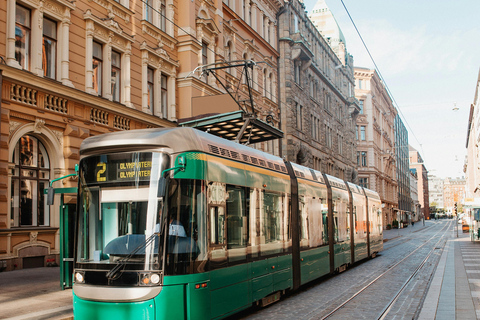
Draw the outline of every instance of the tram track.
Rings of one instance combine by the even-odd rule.
[[[390,300],[383,308],[380,313],[375,319],[381,320],[385,319],[391,310],[393,306],[398,300],[401,295],[404,291],[412,282],[434,253],[445,245],[446,240],[445,238],[449,231],[451,226],[451,222],[443,226],[443,227],[421,245],[411,252],[406,256],[391,266],[386,270],[360,289],[349,298],[336,307],[327,314],[320,317],[321,320],[328,319],[334,319],[339,312],[347,307],[351,303],[353,304],[354,300],[370,289],[382,279],[389,275],[410,257],[430,243],[430,241],[438,237],[439,238],[421,261],[410,275],[398,289],[397,291]],[[412,241],[413,239],[409,239],[409,240],[401,242],[387,249],[387,250],[399,245]]]

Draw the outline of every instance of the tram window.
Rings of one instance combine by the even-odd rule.
[[[283,251],[283,243],[284,237],[283,233],[284,199],[281,194],[268,191],[263,193],[263,205],[260,206],[261,210],[261,218],[262,222],[261,235],[261,243],[264,244],[261,248],[261,254],[264,255],[279,253]]]
[[[300,248],[304,248],[308,247],[309,233],[309,226],[308,221],[309,223],[308,214],[308,210],[310,210],[310,206],[305,202],[307,202],[306,197],[302,195],[303,196],[299,196],[299,209],[300,217],[299,215],[300,223]]]
[[[322,203],[322,199],[310,199],[307,204],[308,208],[308,219],[309,241],[309,247],[314,248],[322,245],[324,241],[323,236],[323,230],[324,230],[323,226]]]
[[[227,242],[228,248],[246,247],[248,240],[248,217],[246,213],[245,189],[238,187],[227,186],[228,199],[226,203],[227,210]]]
[[[323,240],[324,244],[329,244],[328,231],[328,215],[326,210],[324,211],[322,211],[323,223]]]
[[[246,248],[248,241],[248,219],[246,207],[245,190],[244,188],[232,186],[227,186],[227,191],[228,195],[226,203],[227,245],[229,260],[229,262],[246,260],[247,254]]]

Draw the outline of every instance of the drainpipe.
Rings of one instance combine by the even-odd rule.
[[[280,113],[279,127],[280,131],[282,127],[282,120],[281,122],[282,116],[281,102],[280,85],[281,81],[280,80],[280,60],[281,56],[280,55],[280,24],[279,19],[280,15],[284,13],[286,10],[286,6],[289,4],[287,4],[281,8],[277,13],[276,15],[277,27],[277,49],[279,54],[277,60],[277,97],[278,105]],[[282,158],[286,159],[286,155],[282,156],[283,152],[282,148],[283,142],[282,140],[279,144],[279,156]],[[287,139],[286,136],[287,132],[283,132],[284,136],[282,139]]]

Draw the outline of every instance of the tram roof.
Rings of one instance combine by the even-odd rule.
[[[87,138],[82,143],[80,149],[80,155],[84,156],[99,152],[114,152],[135,151],[148,149],[169,148],[174,153],[197,151],[213,154],[238,161],[245,162],[282,172],[287,173],[283,160],[278,157],[229,140],[223,139],[214,135],[189,127],[176,127],[172,128],[141,129],[108,133]]]

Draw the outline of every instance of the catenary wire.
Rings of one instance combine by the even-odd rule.
[[[407,120],[401,110],[393,95],[379,69],[362,36],[346,6],[343,0],[341,0],[341,2],[346,12],[356,31],[369,56],[372,61],[379,76],[383,82],[385,86],[385,87],[394,103],[395,104],[397,109],[400,113],[405,122],[410,130],[410,131],[415,138],[417,142],[418,142],[422,149],[423,154],[423,150],[422,145],[412,129],[409,124]]]

